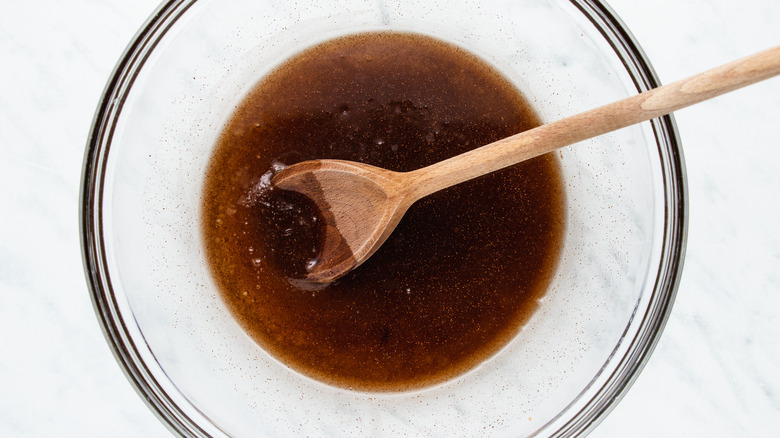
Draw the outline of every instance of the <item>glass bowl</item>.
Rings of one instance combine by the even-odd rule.
[[[183,436],[571,436],[591,431],[628,389],[654,348],[669,314],[680,278],[686,237],[687,207],[684,165],[673,118],[668,116],[599,137],[558,152],[566,183],[567,227],[562,257],[551,286],[532,317],[506,347],[470,372],[435,387],[401,393],[365,393],[329,386],[291,371],[252,341],[229,313],[210,276],[202,246],[200,205],[206,165],[222,129],[242,97],[268,72],[292,55],[319,42],[342,35],[375,30],[406,31],[430,35],[466,48],[497,68],[524,93],[545,123],[656,87],[656,76],[634,39],[609,8],[596,0],[428,1],[390,1],[330,0],[306,3],[255,0],[207,1],[166,1],[148,20],[124,53],[108,83],[97,110],[86,151],[81,194],[81,231],[85,268],[98,318],[120,365],[152,410],[174,431]]]

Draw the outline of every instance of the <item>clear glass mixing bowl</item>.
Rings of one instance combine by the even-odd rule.
[[[236,104],[258,80],[292,54],[328,38],[369,30],[396,30],[427,34],[465,47],[499,69],[528,97],[544,121],[551,121],[654,87],[658,80],[635,40],[607,6],[595,0],[403,1],[329,0],[305,3],[265,0],[185,0],[164,2],[141,29],[117,65],[100,102],[86,150],[82,189],[81,234],[86,271],[99,320],[122,368],[150,407],[172,430],[184,436],[571,436],[591,430],[623,395],[649,357],[669,314],[680,276],[686,236],[687,208],[684,165],[673,117],[666,117],[615,132],[559,152],[567,186],[567,233],[560,265],[550,288],[533,317],[503,350],[471,372],[439,386],[407,393],[361,393],[327,386],[291,371],[256,345],[229,314],[210,277],[201,245],[200,204],[204,170],[218,136]]]

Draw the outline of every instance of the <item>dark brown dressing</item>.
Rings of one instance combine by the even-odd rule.
[[[214,278],[229,308],[255,341],[290,368],[332,385],[368,391],[397,391],[419,388],[448,380],[478,365],[508,343],[535,309],[553,277],[562,244],[564,227],[564,187],[557,158],[550,154],[437,193],[413,205],[387,242],[363,265],[321,291],[297,283],[318,256],[318,211],[299,195],[270,189],[270,177],[283,166],[310,159],[334,158],[358,161],[398,171],[415,170],[541,123],[520,93],[494,69],[462,49],[429,37],[399,33],[367,33],[329,41],[297,55],[261,81],[241,103],[222,134],[208,168],[203,201],[203,225],[207,258]]]

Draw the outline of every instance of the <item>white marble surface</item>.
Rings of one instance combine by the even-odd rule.
[[[0,204],[5,208],[0,220],[0,390],[0,436],[163,437],[171,435],[134,392],[112,357],[93,312],[82,270],[78,233],[78,193],[83,150],[95,107],[107,78],[126,44],[156,5],[156,1],[41,0],[36,2],[6,2],[0,15],[0,125]],[[599,437],[714,436],[779,436],[780,426],[780,210],[777,195],[780,190],[780,78],[677,113],[688,169],[690,201],[689,243],[682,283],[666,331],[649,363],[628,394],[591,436]],[[609,3],[630,27],[665,83],[780,42],[780,2],[774,0],[729,1],[725,0],[613,0]]]

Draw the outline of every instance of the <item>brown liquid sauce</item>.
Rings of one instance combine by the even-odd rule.
[[[535,309],[553,277],[562,244],[564,227],[564,189],[557,156],[547,155],[437,193],[413,205],[389,239],[369,260],[345,277],[317,291],[296,282],[316,260],[319,244],[317,210],[299,195],[270,189],[271,174],[284,166],[310,159],[332,158],[358,161],[402,172],[417,169],[540,124],[539,119],[518,91],[489,65],[461,49],[425,36],[397,33],[366,33],[326,42],[292,58],[266,78],[241,102],[221,137],[209,165],[203,202],[203,223],[207,258],[214,278],[230,310],[256,342],[286,365],[304,374],[332,385],[366,391],[397,391],[421,388],[448,380],[480,364],[509,342]]]

